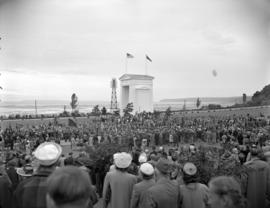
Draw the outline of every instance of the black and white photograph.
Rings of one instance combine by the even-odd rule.
[[[0,208],[270,208],[270,0],[0,0]]]

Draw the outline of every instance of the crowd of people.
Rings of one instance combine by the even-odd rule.
[[[32,208],[93,207],[94,205],[105,208],[161,208],[166,207],[199,208],[210,207],[239,208],[246,207],[263,208],[270,207],[270,173],[269,122],[268,118],[258,118],[248,115],[243,116],[205,117],[161,116],[145,113],[127,117],[112,117],[97,119],[91,119],[70,125],[66,125],[56,120],[52,123],[32,126],[2,129],[0,136],[1,150],[0,167],[0,208],[12,207],[17,208]],[[238,163],[247,168],[247,180],[244,187],[237,178],[231,176],[222,176],[214,177],[206,183],[199,177],[200,170],[191,158],[199,152],[196,146],[200,142],[221,148],[229,144],[231,148],[227,153]],[[95,169],[82,163],[73,156],[73,150],[80,146],[86,146],[97,147],[102,144],[119,144],[128,146],[127,152],[116,151],[111,157],[107,164]],[[60,144],[63,141],[70,142],[72,151],[67,155],[63,154]],[[188,152],[190,157],[180,159],[184,145],[188,143]],[[89,157],[85,151],[80,156]]]

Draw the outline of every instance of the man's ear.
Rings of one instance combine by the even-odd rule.
[[[47,208],[57,208],[54,201],[50,196],[48,193],[46,196],[46,202]]]

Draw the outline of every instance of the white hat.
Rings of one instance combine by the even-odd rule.
[[[34,155],[38,161],[40,165],[47,166],[49,166],[57,162],[60,156],[61,156],[62,150],[61,146],[53,142],[45,142],[41,144],[40,144],[34,152]]]
[[[123,153],[118,153],[116,158],[115,159],[115,163],[116,167],[121,168],[125,168],[129,167],[129,166],[131,163],[132,159],[131,155],[125,152],[121,152]]]
[[[143,163],[147,162],[147,158],[146,153],[145,155],[144,153],[140,155],[138,161],[139,159],[139,163]]]
[[[114,160],[118,157],[120,153],[117,153],[113,154],[113,160]]]
[[[197,172],[197,167],[192,163],[188,162],[184,165],[183,170],[186,174],[191,176],[196,174]]]
[[[144,163],[140,166],[140,170],[143,174],[148,175],[149,175],[149,176],[154,174],[154,170],[153,166],[149,163]]]

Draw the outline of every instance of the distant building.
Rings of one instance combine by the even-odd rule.
[[[147,112],[153,112],[153,81],[154,77],[147,75],[128,74],[124,74],[119,78],[121,87],[121,102],[120,109],[122,114],[124,108],[126,107],[128,103],[133,103],[134,109],[133,113],[146,111]]]

